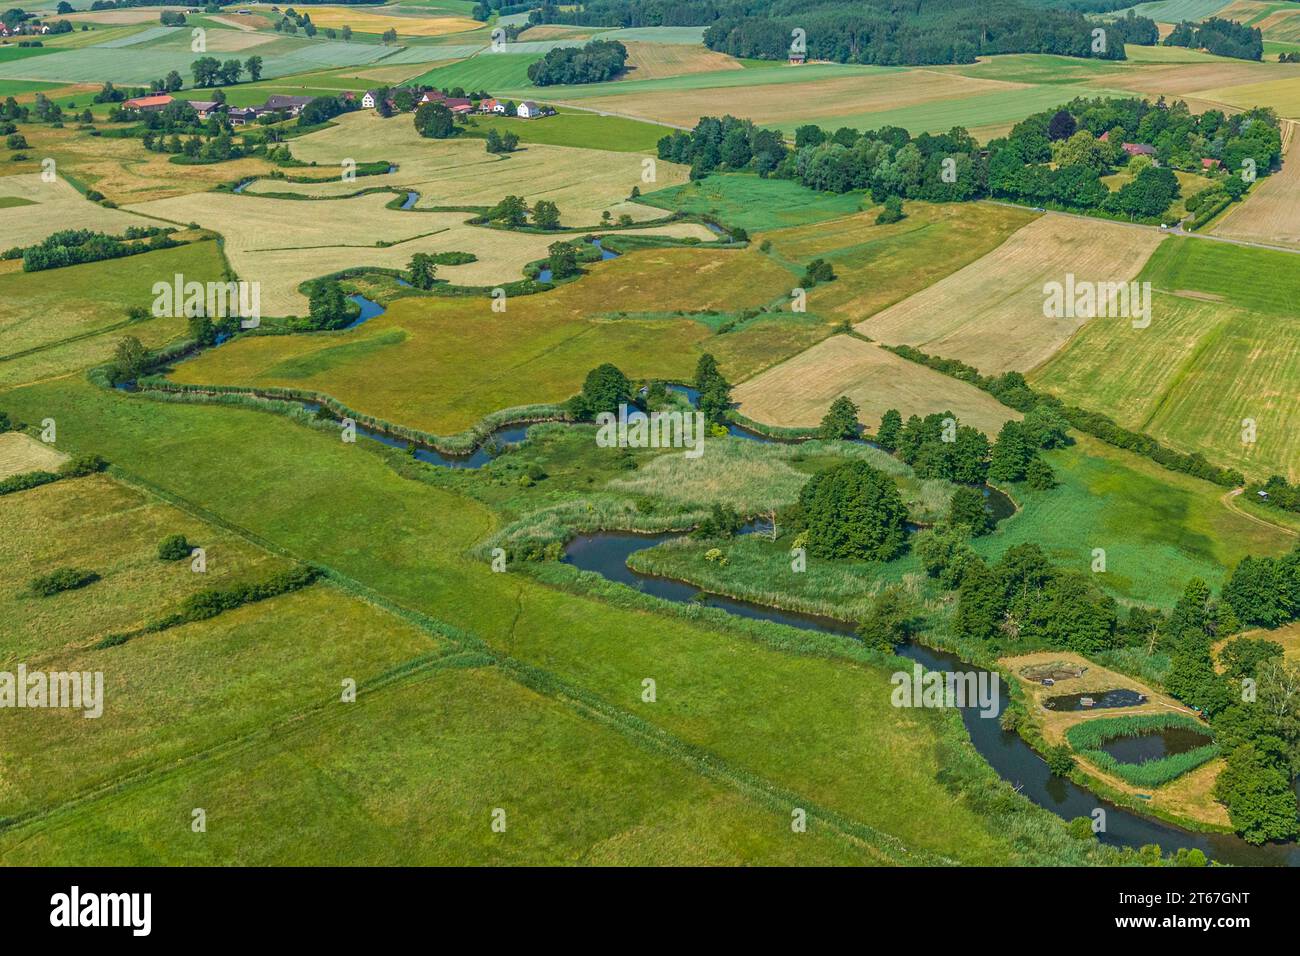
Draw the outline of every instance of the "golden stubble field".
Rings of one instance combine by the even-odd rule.
[[[438,267],[438,276],[458,285],[477,286],[500,284],[522,279],[524,265],[547,256],[547,247],[560,237],[467,225],[468,213],[413,212],[385,208],[393,197],[386,192],[334,200],[296,200],[211,192],[180,196],[131,207],[141,214],[180,223],[195,222],[224,236],[226,257],[242,280],[259,282],[263,315],[303,315],[308,301],[297,289],[303,281],[354,267],[406,268],[413,253],[466,252],[476,255],[476,262]],[[640,234],[706,239],[713,237],[704,227],[691,223],[676,223],[636,230]]]
[[[419,191],[417,208],[494,205],[507,195],[522,195],[529,203],[541,198],[557,203],[564,226],[596,226],[605,210],[616,220],[625,213],[637,221],[663,217],[664,211],[628,201],[633,186],[645,192],[686,182],[689,170],[685,166],[654,160],[654,183],[642,180],[644,156],[632,153],[532,144],[505,156],[486,153],[482,139],[431,140],[417,135],[410,115],[384,119],[368,109],[337,118],[335,126],[291,142],[295,159],[341,170],[345,159],[361,162],[387,161],[400,167],[393,174],[359,177],[352,184],[338,179],[320,183],[293,183],[264,179],[249,187],[248,193],[288,193],[326,197],[350,195],[362,189],[384,186]]]
[[[617,112],[671,124],[693,126],[701,116],[729,114],[749,119],[760,125],[888,110],[986,93],[1029,89],[1027,84],[977,78],[920,69],[903,71],[852,75],[799,82],[698,89],[670,89],[586,98],[578,101],[583,107]]]
[[[14,475],[39,470],[54,471],[67,459],[66,455],[24,433],[11,431],[0,434],[0,480]]]
[[[835,335],[738,386],[733,393],[742,414],[762,423],[787,427],[816,427],[836,397],[847,396],[860,408],[860,419],[873,431],[885,411],[894,407],[906,418],[951,410],[961,422],[994,436],[1005,421],[1021,416],[978,388],[899,357],[875,344],[847,335]]]
[[[31,245],[39,242],[56,231],[71,229],[89,229],[117,234],[131,226],[158,225],[124,211],[109,209],[86,199],[62,178],[57,178],[52,182],[45,182],[38,172],[19,175],[0,177],[0,196],[26,200],[28,204],[9,207],[0,212],[0,249]]]
[[[1210,230],[1213,234],[1250,241],[1300,247],[1300,151],[1295,148],[1296,122],[1286,122],[1284,126],[1284,157],[1281,170],[1259,181],[1246,200],[1232,207]]]
[[[1085,317],[1044,317],[1044,285],[1049,282],[1065,283],[1067,274],[1073,274],[1076,282],[1126,282],[1134,278],[1164,236],[1154,229],[1048,214],[1021,228],[997,248],[976,261],[856,326],[859,332],[888,344],[909,344],[935,356],[959,359],[989,375],[1011,370],[1028,371],[1050,358],[1087,321]]]

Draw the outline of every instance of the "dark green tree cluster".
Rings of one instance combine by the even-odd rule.
[[[788,150],[779,131],[756,127],[752,122],[727,115],[720,118],[701,117],[692,131],[679,130],[658,140],[657,150],[660,159],[690,166],[692,178],[697,179],[716,170],[752,170],[765,177],[774,172],[786,157]]]
[[[828,134],[815,124],[796,129],[796,152],[780,166],[779,175],[791,177],[811,189],[841,193],[859,189],[867,190],[875,202],[886,202],[892,197],[933,201],[963,201],[978,198],[987,192],[987,168],[977,142],[960,126],[941,134],[924,133],[916,137],[900,127],[886,127],[861,133],[846,127]]]
[[[725,425],[727,421],[727,414],[731,406],[731,385],[720,372],[716,359],[712,354],[705,352],[697,361],[693,383],[699,395],[698,408],[708,422]]]
[[[312,282],[309,292],[309,314],[305,321],[300,321],[296,327],[314,330],[332,330],[345,328],[358,318],[359,307],[349,302],[339,282],[332,279],[323,279]]]
[[[808,550],[813,555],[826,558],[853,558],[886,562],[898,556],[905,549],[908,512],[895,484],[889,476],[860,459],[835,465],[813,476],[801,490],[798,502],[786,518],[808,534]]]
[[[1009,548],[995,565],[971,555],[963,556],[958,605],[953,628],[964,638],[993,644],[998,648],[1017,646],[1061,647],[1088,655],[1121,645],[1115,601],[1098,587],[1088,574],[1054,566],[1036,544],[1024,544]],[[936,573],[943,574],[946,569],[939,565]]]
[[[131,235],[113,236],[91,230],[61,230],[51,234],[39,243],[28,247],[8,250],[3,254],[6,259],[17,258],[21,255],[24,271],[31,272],[128,256],[178,245],[168,234],[174,230],[154,227],[143,227]],[[148,242],[130,241],[143,238],[147,238]]]
[[[1202,49],[1215,55],[1260,61],[1263,54],[1263,41],[1261,29],[1223,18],[1212,17],[1198,24],[1187,21],[1179,22],[1164,41],[1164,45]]]
[[[513,152],[518,148],[519,139],[516,133],[509,131],[502,133],[493,128],[488,130],[485,143],[486,151],[491,154],[501,154]]]
[[[817,431],[817,437],[832,440],[846,440],[859,438],[862,428],[859,418],[859,407],[846,396],[840,396],[833,401],[823,418]]]
[[[952,411],[931,414],[923,418],[913,415],[903,424],[897,410],[890,409],[883,416],[880,430],[881,444],[911,466],[919,478],[937,478],[964,484],[983,484],[987,476],[990,445],[986,435],[973,427],[960,425]]]
[[[611,80],[625,71],[627,58],[627,49],[621,42],[610,40],[593,40],[581,48],[563,47],[550,50],[542,59],[530,64],[527,70],[528,79],[536,86],[595,83]]]
[[[442,104],[434,102],[421,105],[416,111],[414,117],[415,128],[420,135],[427,138],[444,139],[453,136],[456,132],[453,115],[449,108]]]
[[[1300,512],[1300,480],[1293,485],[1282,475],[1273,475],[1265,483],[1253,483],[1245,490],[1251,501],[1293,512]]]
[[[1300,618],[1300,547],[1278,558],[1247,556],[1239,562],[1222,591],[1222,598],[1230,606],[1241,624],[1252,627],[1275,628]]]
[[[580,393],[568,401],[567,409],[574,418],[581,420],[591,420],[601,412],[617,413],[620,404],[631,406],[633,402],[631,382],[617,366],[605,362],[588,373]]]

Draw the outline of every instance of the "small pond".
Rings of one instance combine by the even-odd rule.
[[[1118,737],[1103,744],[1098,748],[1120,762],[1137,764],[1187,752],[1212,743],[1212,739],[1205,734],[1186,728],[1176,727],[1135,736]]]
[[[1115,689],[1106,691],[1083,693],[1050,697],[1043,701],[1043,706],[1048,709],[1058,711],[1072,711],[1132,707],[1146,702],[1146,696],[1136,691],[1125,689]],[[1084,700],[1093,702],[1085,705]]]

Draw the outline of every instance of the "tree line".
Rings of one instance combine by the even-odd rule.
[[[570,47],[558,48],[548,51],[542,59],[530,64],[527,71],[528,79],[536,86],[591,83],[612,80],[626,69],[627,49],[620,41],[594,40],[580,48]]]
[[[1216,55],[1259,61],[1263,54],[1262,30],[1238,22],[1215,17],[1211,17],[1199,24],[1186,21],[1179,23],[1164,41],[1164,45],[1201,49]]]

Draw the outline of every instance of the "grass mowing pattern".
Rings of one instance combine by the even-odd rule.
[[[1115,738],[1139,736],[1167,729],[1183,729],[1208,735],[1208,727],[1193,719],[1179,714],[1157,714],[1153,715],[1135,715],[1087,721],[1070,727],[1065,734],[1067,740],[1075,750],[1104,770],[1135,786],[1144,787],[1157,787],[1194,769],[1218,755],[1218,746],[1212,743],[1181,753],[1137,764],[1122,762],[1099,748]]]

